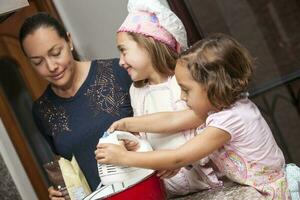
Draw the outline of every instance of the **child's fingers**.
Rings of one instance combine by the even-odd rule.
[[[107,132],[111,133],[114,132],[117,128],[117,123],[115,122],[112,124],[111,125],[108,129]]]
[[[159,176],[159,177],[163,175],[164,174],[166,170],[158,170],[157,172],[157,176]]]
[[[125,121],[122,119],[119,120],[114,122],[113,122],[110,127],[109,127],[107,131],[110,133],[114,132],[114,131],[118,130],[123,131],[121,130],[126,131],[125,128],[125,123],[124,125]]]
[[[100,148],[98,149],[105,148],[109,145],[106,143],[98,143],[96,147],[97,149]]]
[[[108,161],[106,155],[106,154],[103,150],[99,149],[95,151],[95,159],[96,159],[98,163],[102,163],[106,164]]]
[[[102,159],[105,159],[108,152],[108,150],[109,144],[100,144],[102,145],[97,145],[97,147],[95,151],[94,150],[95,158],[98,162],[99,161]]]
[[[163,179],[168,178],[170,178],[174,176],[179,172],[180,168],[179,169],[169,170],[160,170],[157,172],[157,176]]]
[[[107,131],[110,133],[111,133],[117,130],[122,130],[122,121],[120,120],[113,122],[110,127],[109,127]]]
[[[138,142],[130,140],[124,139],[125,140],[121,140],[123,141],[125,145],[131,146],[138,145]]]
[[[170,170],[170,172],[168,176],[168,177],[165,178],[170,178],[176,175],[180,170],[180,168],[176,169]]]
[[[118,141],[120,145],[125,147],[126,149],[126,144],[124,140],[120,140]]]
[[[103,158],[103,155],[100,149],[98,149],[94,151],[95,157],[95,158],[97,161],[102,158]]]
[[[123,140],[124,142],[124,144],[127,150],[130,151],[136,151],[139,147],[139,143],[135,141],[129,140]]]
[[[157,176],[161,178],[162,179],[167,178],[169,176],[170,172],[169,170],[160,170],[157,172]]]
[[[163,174],[161,174],[160,178],[163,179],[172,177],[172,173],[168,171],[167,171]]]

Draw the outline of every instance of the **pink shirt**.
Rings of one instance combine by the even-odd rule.
[[[206,126],[216,127],[225,131],[231,135],[231,139],[224,146],[224,147],[214,152],[210,157],[214,162],[222,173],[232,180],[236,182],[252,186],[265,193],[266,197],[272,199],[288,199],[289,193],[288,194],[286,179],[284,175],[284,170],[285,162],[283,154],[276,142],[268,125],[262,116],[256,105],[247,98],[238,101],[229,108],[209,115],[206,121]]]

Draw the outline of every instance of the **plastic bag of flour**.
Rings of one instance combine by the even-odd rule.
[[[57,157],[52,161],[48,163],[45,164],[44,167],[46,171],[50,181],[56,189],[60,191],[64,194],[64,198],[67,200],[69,199],[74,200],[81,200],[86,196],[91,193],[91,191],[87,182],[74,156],[73,156],[70,162],[69,160],[68,160],[62,157]]]

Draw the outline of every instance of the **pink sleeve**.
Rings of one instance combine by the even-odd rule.
[[[209,115],[206,121],[206,126],[209,126],[218,128],[223,130],[227,132],[231,135],[231,141],[234,141],[241,137],[242,137],[243,133],[245,129],[245,124],[241,117],[236,113],[231,110],[224,110],[226,111],[222,111]]]

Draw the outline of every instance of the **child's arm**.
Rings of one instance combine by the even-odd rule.
[[[189,109],[189,110],[178,111],[172,112],[161,112],[142,116],[136,117],[130,117],[124,118],[113,123],[107,131],[112,132],[115,130],[120,130],[132,132],[137,132],[168,133],[172,133],[195,128],[199,127],[203,122],[204,124],[204,119],[202,119],[194,113],[194,111]]]
[[[124,147],[118,145],[110,144],[101,144],[97,146],[97,150],[95,152],[97,161],[102,163],[120,165],[135,167],[147,168],[156,169],[174,169],[185,166],[203,158],[210,154],[224,145],[231,138],[229,133],[220,129],[213,127],[207,127],[203,132],[187,142],[176,150],[160,150],[148,152],[137,152],[127,151]]]

